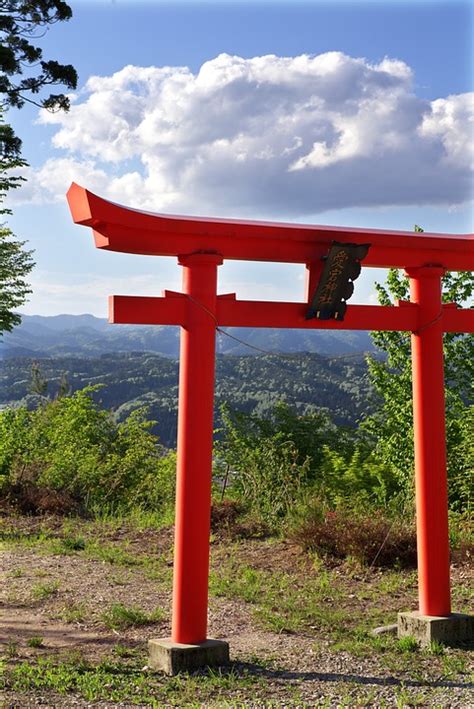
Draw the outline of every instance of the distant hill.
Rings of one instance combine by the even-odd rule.
[[[111,352],[153,352],[169,357],[177,357],[179,350],[179,328],[167,326],[148,326],[110,325],[107,320],[88,315],[65,315],[54,316],[23,316],[22,323],[11,333],[5,333],[0,339],[0,357],[6,358],[23,356],[39,358],[65,356],[96,357]],[[368,332],[360,331],[297,330],[248,328],[227,328],[228,332],[235,337],[256,347],[273,352],[313,352],[325,355],[351,354],[375,351]],[[217,340],[217,351],[223,354],[250,354],[255,351],[233,339],[219,333]]]
[[[237,410],[266,416],[278,401],[285,400],[301,414],[322,408],[327,410],[335,423],[354,426],[361,417],[372,409],[375,403],[368,381],[366,364],[362,355],[326,357],[313,353],[296,353],[248,356],[218,355],[216,370],[216,405],[215,426],[220,426],[219,406],[225,401]],[[61,356],[47,358],[15,357],[5,358],[1,364],[0,407],[21,405],[34,406],[38,404],[38,397],[30,393],[31,370],[32,362],[37,361],[45,378],[49,382],[47,395],[53,398],[57,394],[61,377],[65,373],[73,391],[90,384],[103,384],[95,396],[104,406],[113,410],[120,420],[138,407],[148,406],[150,418],[157,421],[156,431],[165,445],[174,446],[176,441],[176,426],[178,383],[178,360],[153,353],[136,352],[124,353],[105,353],[99,357]]]

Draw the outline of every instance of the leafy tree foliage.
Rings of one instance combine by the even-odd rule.
[[[4,123],[1,113],[0,114],[0,203],[3,201],[10,189],[18,188],[25,179],[15,171],[19,168],[24,167],[28,164],[21,157],[21,141],[14,133],[12,127]],[[10,214],[11,210],[4,208],[0,208],[0,214]]]
[[[44,397],[47,395],[48,383],[44,376],[38,363],[34,361],[31,368],[31,376],[30,389],[31,393]]]
[[[64,93],[52,93],[40,99],[40,92],[46,87],[63,85],[72,90],[77,87],[77,73],[72,65],[65,65],[53,60],[44,60],[42,50],[36,43],[53,24],[71,19],[72,11],[68,4],[62,0],[0,0],[0,99],[2,112],[9,107],[21,108],[27,102],[51,110],[68,110],[70,104],[69,99]],[[0,234],[0,332],[11,331],[22,319],[13,310],[23,304],[30,290],[24,279],[33,267],[31,252],[23,250],[24,242],[16,241],[10,229],[2,227]],[[5,124],[0,116],[0,203],[4,199],[9,190],[19,187],[24,179],[17,170],[27,165],[21,157],[21,141],[10,126]],[[0,208],[0,214],[10,214],[10,209]]]
[[[8,227],[0,227],[0,333],[4,331],[10,331],[21,322],[21,317],[15,310],[23,304],[31,290],[25,278],[32,269],[34,264],[31,256],[32,252],[23,249],[25,242],[18,241]]]
[[[369,358],[369,371],[372,384],[382,400],[382,406],[364,422],[363,429],[370,434],[375,446],[375,454],[382,463],[390,466],[399,480],[402,488],[411,492],[413,483],[413,428],[411,354],[410,335],[386,332],[375,332],[371,334],[376,345],[388,355],[386,361]],[[457,508],[465,507],[468,486],[472,489],[473,469],[467,471],[461,451],[472,446],[474,427],[466,427],[465,423],[469,418],[469,405],[474,399],[474,336],[470,334],[446,333],[444,339],[446,398],[446,419],[450,506]],[[446,273],[442,280],[442,302],[472,307],[472,298],[474,291],[474,274],[468,272]],[[379,303],[383,305],[392,306],[395,300],[409,300],[409,280],[399,270],[390,269],[385,285],[377,285]]]
[[[21,322],[21,316],[14,310],[24,304],[31,289],[25,279],[33,268],[32,251],[24,250],[25,242],[17,240],[11,230],[6,225],[0,225],[0,334],[5,331],[10,331]],[[11,127],[4,123],[0,113],[0,151],[1,157],[0,164],[0,214],[10,214],[11,210],[1,206],[3,200],[10,189],[14,189],[20,186],[24,178],[12,171],[27,164],[20,156],[21,141],[15,136]]]
[[[51,26],[59,22],[66,21],[72,17],[72,11],[69,5],[62,0],[0,0],[0,36],[2,40],[0,55],[0,93],[4,98],[4,106],[12,106],[20,108],[27,102],[52,110],[69,110],[69,98],[63,93],[52,93],[42,99],[38,98],[42,88],[62,85],[74,90],[77,85],[77,73],[72,65],[65,65],[53,60],[44,60],[42,50],[36,43]],[[31,75],[25,75],[28,70],[32,71]]]

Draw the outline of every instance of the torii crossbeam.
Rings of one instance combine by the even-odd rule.
[[[176,257],[183,270],[183,292],[164,291],[162,297],[111,296],[109,317],[112,323],[181,325],[179,392],[177,482],[172,639],[176,643],[197,645],[207,640],[207,618],[213,417],[216,327],[225,326],[388,330],[412,332],[413,393],[419,589],[419,612],[426,616],[447,617],[451,614],[443,358],[443,332],[474,332],[474,310],[441,303],[441,277],[445,271],[474,270],[474,236],[374,230],[187,217],[140,212],[106,201],[74,183],[67,194],[74,223],[92,227],[97,248],[128,253]],[[371,244],[363,267],[403,267],[410,279],[410,302],[399,302],[396,307],[349,305],[344,321],[305,319],[308,303],[322,272],[322,259],[335,239],[340,243]],[[301,263],[307,268],[306,295],[301,302],[261,302],[238,300],[234,294],[217,295],[217,269],[224,259]]]

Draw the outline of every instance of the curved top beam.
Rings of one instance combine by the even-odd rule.
[[[219,253],[226,259],[300,263],[315,261],[327,252],[332,241],[355,243],[370,243],[371,247],[363,266],[404,268],[435,264],[450,270],[474,270],[474,235],[423,233],[254,221],[236,220],[157,214],[136,210],[108,201],[73,182],[67,194],[70,210],[75,223],[92,227],[97,247],[108,250],[147,255],[175,256],[202,251]]]

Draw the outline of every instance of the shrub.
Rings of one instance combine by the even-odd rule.
[[[292,530],[291,536],[303,549],[340,560],[350,557],[354,558],[361,564],[382,567],[390,567],[397,566],[407,568],[416,568],[417,553],[416,548],[416,533],[414,527],[401,520],[390,520],[380,510],[363,514],[346,509],[323,512],[317,511]]]
[[[269,535],[269,529],[262,521],[247,513],[244,506],[241,502],[234,500],[226,499],[219,502],[213,501],[211,509],[211,529],[214,534],[222,537],[243,538],[261,538]]]
[[[8,410],[0,413],[0,484],[4,493],[16,500],[24,511],[76,512],[80,509],[87,512],[104,506],[117,511],[127,511],[137,507],[158,510],[172,504],[174,499],[175,455],[162,447],[150,430],[154,423],[146,420],[144,411],[136,410],[123,422],[117,424],[110,412],[101,409],[91,396],[98,387],[88,387],[69,396],[46,402],[34,411],[24,409]]]
[[[298,415],[282,402],[275,407],[270,420],[224,409],[222,413],[224,428],[220,431],[222,438],[218,445],[218,460],[228,466],[225,475],[217,468],[218,475],[229,480],[230,491],[252,511],[273,527],[280,526],[310,499],[316,497],[330,507],[345,505],[366,508],[368,504],[385,507],[390,504],[396,507],[403,491],[392,466],[378,462],[374,457],[367,441],[353,432],[333,425],[325,412]]]

